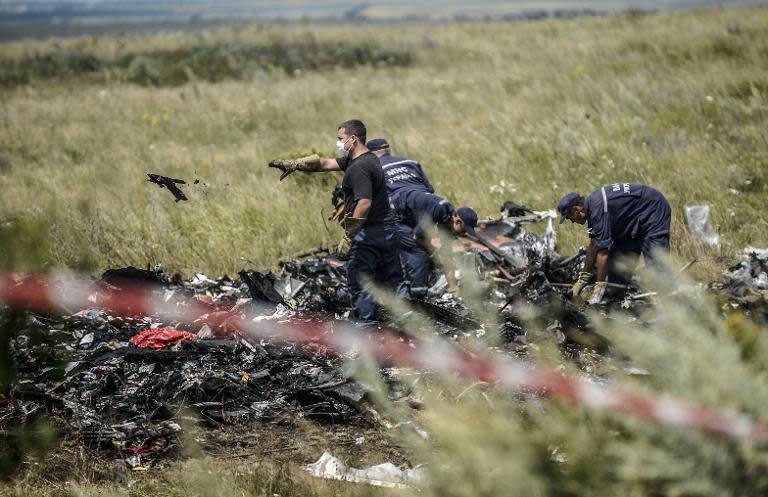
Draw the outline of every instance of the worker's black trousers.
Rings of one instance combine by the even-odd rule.
[[[368,281],[389,289],[394,293],[402,291],[403,287],[403,276],[401,268],[398,234],[394,223],[383,223],[365,226],[354,238],[346,268],[347,272],[348,288],[350,294],[352,309],[351,318],[359,324],[376,324],[378,317],[377,306],[371,295],[362,286]]]
[[[646,267],[653,268],[658,267],[659,264],[656,258],[663,253],[669,253],[670,245],[669,236],[663,234],[658,236],[648,236],[638,240],[630,240],[615,244],[609,251],[610,257],[610,264],[607,275],[607,281],[613,283],[627,285],[638,263],[639,257],[642,253]]]

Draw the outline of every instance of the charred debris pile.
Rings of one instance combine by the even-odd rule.
[[[392,426],[369,401],[369,388],[351,377],[342,366],[348,354],[324,351],[305,344],[257,339],[229,330],[225,321],[217,329],[202,323],[171,321],[158,316],[114,316],[100,308],[77,308],[64,315],[25,313],[14,331],[10,346],[16,375],[5,393],[0,393],[0,429],[9,432],[42,419],[52,422],[62,437],[71,438],[102,457],[123,459],[132,468],[145,468],[159,458],[177,453],[184,419],[192,419],[206,427],[284,421],[299,417],[323,423]],[[541,309],[547,327],[566,353],[578,355],[580,349],[605,347],[607,341],[591,332],[586,313],[567,296],[584,258],[583,250],[566,257],[555,252],[554,213],[506,209],[501,218],[481,222],[478,239],[456,241],[452,253],[462,261],[463,278],[480,279],[486,313],[493,313],[492,320],[446,290],[445,279],[436,272],[428,294],[408,303],[429,325],[426,331],[459,341],[495,336],[499,352],[523,355],[528,345],[526,328],[515,314],[519,305],[534,305]],[[188,281],[166,275],[161,268],[147,269],[127,268],[108,270],[96,284],[115,289],[139,286],[165,303],[192,301],[209,308],[211,313],[225,313],[253,323],[316,319],[344,322],[349,312],[343,263],[322,247],[281,262],[277,273],[267,270],[244,270],[234,279],[227,276],[212,279],[200,273]],[[726,274],[722,287],[741,305],[754,307],[765,299],[767,256],[762,252]],[[407,384],[398,378],[398,369],[382,366],[381,373],[388,386],[390,399],[416,405]],[[650,304],[632,287],[625,296],[607,305],[641,310]],[[401,315],[385,324],[391,328],[408,330],[410,324]],[[544,222],[543,235],[534,235],[525,225]],[[377,330],[360,330],[375,338]],[[585,342],[583,336],[598,337]]]

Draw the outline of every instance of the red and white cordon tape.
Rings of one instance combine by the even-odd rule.
[[[444,375],[457,375],[527,391],[574,405],[621,413],[660,424],[689,427],[716,435],[748,440],[761,444],[768,444],[768,426],[743,415],[724,413],[708,407],[668,397],[647,395],[599,385],[546,368],[531,366],[512,358],[493,355],[486,351],[469,352],[443,340],[426,343],[413,339],[403,340],[403,334],[394,330],[378,330],[372,340],[367,333],[347,323],[293,316],[290,321],[250,320],[238,313],[217,310],[212,306],[194,299],[170,302],[142,288],[116,290],[106,285],[69,278],[53,278],[0,274],[0,302],[15,309],[46,313],[72,312],[90,308],[101,309],[115,316],[130,317],[150,316],[167,321],[209,326],[215,330],[232,330],[246,337],[263,340],[297,342],[314,345],[318,350],[342,352],[354,350],[366,352],[383,363],[405,367],[421,368]]]

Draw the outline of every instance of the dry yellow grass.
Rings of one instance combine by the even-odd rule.
[[[320,211],[329,209],[329,191],[339,178],[295,175],[280,183],[265,162],[276,156],[314,148],[332,153],[336,124],[354,116],[366,121],[372,136],[387,136],[397,153],[421,160],[439,193],[459,204],[469,204],[490,217],[507,198],[540,209],[551,208],[566,190],[590,191],[609,181],[639,181],[654,185],[666,194],[674,207],[673,246],[678,258],[711,257],[721,252],[699,246],[686,234],[681,207],[688,203],[711,203],[726,256],[748,244],[766,245],[766,101],[768,50],[767,10],[745,9],[639,17],[613,17],[562,21],[367,28],[264,27],[148,37],[13,43],[0,47],[4,56],[63,51],[79,47],[104,57],[116,57],[127,50],[136,52],[229,42],[260,43],[279,37],[290,41],[311,31],[317,40],[367,41],[410,50],[415,60],[409,67],[338,69],[288,75],[278,69],[257,71],[247,80],[195,84],[159,89],[114,82],[44,81],[1,91],[3,118],[0,142],[4,266],[66,266],[94,270],[112,266],[161,262],[171,270],[230,273],[245,265],[269,266],[290,253],[336,240],[337,228],[324,229]],[[175,204],[169,194],[145,182],[145,172],[157,172],[208,184],[188,187],[190,202]],[[561,228],[561,252],[568,253],[585,241],[583,232],[572,225]]]

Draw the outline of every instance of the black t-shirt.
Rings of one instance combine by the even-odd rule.
[[[346,215],[352,215],[357,201],[362,198],[367,198],[371,199],[372,204],[368,214],[366,224],[389,222],[393,219],[390,210],[388,193],[384,178],[384,174],[378,159],[372,152],[366,152],[351,160],[347,158],[336,158],[337,162],[341,170],[345,172],[342,183],[342,189],[344,197]]]

